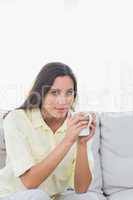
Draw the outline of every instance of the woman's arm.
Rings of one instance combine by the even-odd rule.
[[[80,143],[80,141],[78,141],[77,146],[77,154],[76,158],[75,171],[74,182],[75,190],[77,193],[81,193],[86,192],[92,180],[92,175],[89,167],[87,151],[87,143]]]
[[[73,144],[74,143],[69,142],[69,139],[68,141],[66,137],[65,139],[61,141],[51,153],[43,160],[39,163],[32,167],[22,175],[20,176],[21,180],[25,186],[29,189],[35,188],[39,186],[53,171],[61,161],[70,149]]]
[[[87,144],[88,140],[90,140],[93,136],[95,132],[96,128],[96,117],[94,113],[91,115],[93,116],[93,120],[90,126],[90,135],[89,135],[85,137],[78,137],[77,143],[77,147],[76,162],[75,167],[74,184],[75,190],[78,194],[79,193],[87,192],[89,186],[92,180],[92,176],[89,165],[88,159]]]

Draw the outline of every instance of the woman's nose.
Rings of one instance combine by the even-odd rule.
[[[59,97],[58,98],[58,103],[61,104],[66,104],[67,101],[65,96],[61,96]]]

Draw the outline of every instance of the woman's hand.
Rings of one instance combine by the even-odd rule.
[[[91,113],[92,117],[92,121],[89,127],[90,128],[90,132],[88,136],[82,136],[78,137],[78,142],[81,144],[88,142],[94,135],[96,130],[96,114],[95,113]]]
[[[70,113],[68,113],[67,120],[67,130],[65,138],[66,139],[70,142],[73,143],[79,138],[80,138],[79,135],[81,131],[85,128],[87,128],[88,124],[88,120],[86,120],[86,118],[85,113],[81,112],[80,112],[76,114],[72,117]],[[93,120],[90,126],[91,131],[93,131],[94,127],[93,129],[93,125],[94,121]],[[84,139],[86,138],[87,141],[87,139],[85,136]]]

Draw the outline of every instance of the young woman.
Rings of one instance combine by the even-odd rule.
[[[45,65],[39,73],[27,98],[22,106],[8,113],[4,120],[4,129],[7,155],[6,166],[0,170],[0,200],[32,200],[67,199],[88,199],[88,189],[92,180],[92,176],[87,151],[87,143],[90,138],[87,136],[83,137],[79,137],[80,131],[88,126],[88,121],[86,120],[85,113],[81,112],[77,113],[73,118],[70,113],[77,96],[77,84],[76,79],[71,69],[66,65],[62,63],[54,62]],[[95,113],[92,114],[93,120],[90,126],[90,128],[92,135],[94,134],[96,125],[95,118]],[[66,191],[69,190],[69,196]]]

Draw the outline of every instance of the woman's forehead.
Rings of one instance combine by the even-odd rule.
[[[65,89],[63,88],[70,89],[74,87],[73,79],[72,81],[71,77],[67,76],[60,76],[58,77],[54,80],[53,86],[52,84],[51,88],[54,89]]]

